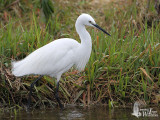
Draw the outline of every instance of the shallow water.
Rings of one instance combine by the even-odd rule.
[[[41,119],[46,120],[137,120],[137,117],[136,117],[132,115],[133,111],[133,108],[116,108],[108,109],[108,107],[102,106],[95,106],[88,108],[86,108],[78,106],[66,106],[64,110],[61,110],[57,108],[53,109],[41,110],[34,110],[30,112],[22,111],[17,112],[16,116],[13,111],[12,115],[11,113],[0,113],[0,120],[22,120],[37,120]],[[138,120],[160,120],[160,110],[157,108],[150,107],[152,108],[152,111],[156,111],[158,113],[153,113],[159,115],[157,116],[149,116],[151,117],[144,116],[140,116]],[[147,109],[149,109],[148,107]]]

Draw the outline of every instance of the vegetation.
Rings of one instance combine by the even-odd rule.
[[[142,100],[149,104],[158,104],[160,100],[160,25],[157,14],[154,8],[154,4],[152,2],[146,11],[146,0],[138,1],[134,0],[119,2],[120,1],[105,3],[103,5],[99,4],[99,7],[92,2],[86,1],[65,1],[61,2],[57,0],[53,4],[54,7],[52,9],[54,12],[50,18],[47,23],[41,9],[41,4],[39,0],[19,1],[12,5],[11,5],[15,0],[11,0],[7,3],[1,0],[4,3],[0,5],[2,9],[0,9],[0,106],[7,108],[20,108],[26,106],[30,83],[39,76],[28,76],[19,78],[12,75],[11,70],[11,60],[20,60],[36,49],[50,42],[54,39],[65,37],[74,38],[79,41],[79,37],[76,33],[74,26],[77,17],[83,12],[91,14],[97,23],[105,29],[111,34],[111,37],[107,36],[101,32],[92,28],[87,28],[91,34],[93,43],[93,47],[91,57],[84,72],[78,73],[74,68],[64,74],[60,84],[60,97],[64,104],[81,104],[85,106],[92,104],[107,104],[115,106],[119,106],[121,105],[126,106],[131,104],[138,100]],[[35,89],[32,97],[33,107],[51,107],[57,104],[54,97],[55,79],[46,76],[34,87]]]

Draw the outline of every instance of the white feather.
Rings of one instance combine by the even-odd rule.
[[[65,38],[61,39],[59,39],[52,42],[36,50],[27,56],[27,57],[20,61],[16,62],[12,62],[12,73],[16,76],[21,76],[25,75],[34,74],[48,75],[56,77],[55,75],[60,72],[65,71],[63,72],[67,71],[64,69],[66,68],[72,64],[73,66],[73,62],[75,59],[75,55],[74,57],[75,51],[75,50],[80,44],[76,41],[71,39]]]
[[[79,71],[85,70],[84,69],[90,57],[92,47],[92,43],[90,34],[86,31],[85,25],[92,26],[93,28],[93,23],[95,26],[95,22],[94,20],[90,15],[86,14],[83,14],[78,17],[75,25],[77,33],[79,34],[81,41],[81,43],[69,38],[64,38],[56,40],[36,50],[27,56],[27,57],[20,61],[15,62],[12,62],[12,73],[16,76],[21,76],[33,74],[46,75],[48,75],[52,77],[56,77],[58,82],[63,73],[70,69],[74,64]]]

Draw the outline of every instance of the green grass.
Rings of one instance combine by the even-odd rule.
[[[96,22],[101,24],[111,35],[111,37],[106,35],[100,31],[87,28],[92,37],[93,45],[92,54],[84,72],[78,74],[77,75],[73,69],[63,75],[60,85],[60,96],[62,101],[66,103],[83,103],[84,105],[88,104],[101,103],[117,105],[127,105],[137,100],[144,100],[149,104],[154,104],[159,101],[154,102],[160,91],[160,34],[159,36],[160,29],[160,25],[158,22],[152,21],[151,27],[148,23],[147,19],[140,18],[140,11],[133,0],[132,4],[126,2],[126,5],[119,8],[115,7],[104,8],[103,13],[103,17],[99,16],[101,18],[94,17]],[[64,7],[63,12],[57,2],[54,8],[55,13],[53,17],[45,27],[41,20],[37,17],[36,8],[35,12],[30,14],[30,19],[25,20],[25,16],[23,19],[19,19],[15,16],[9,18],[8,22],[1,21],[0,26],[0,65],[1,63],[0,72],[1,74],[0,79],[2,79],[0,83],[0,94],[3,98],[0,98],[1,103],[11,106],[17,104],[23,107],[27,100],[27,96],[30,83],[36,78],[34,77],[15,78],[11,73],[11,60],[20,60],[36,49],[50,42],[54,39],[57,39],[63,37],[70,37],[79,40],[74,27],[74,23],[80,12],[76,10],[76,6],[80,5],[81,10],[85,12],[90,8],[85,8],[89,3],[77,3],[67,4],[68,7]],[[46,76],[38,84],[35,88],[33,99],[35,106],[46,105],[54,106],[56,102],[53,96],[55,85],[54,79]],[[93,13],[92,9],[88,12],[93,16],[98,16],[98,12]],[[49,84],[53,85],[52,89]],[[70,12],[75,10],[75,12]]]

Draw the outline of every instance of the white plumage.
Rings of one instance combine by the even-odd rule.
[[[92,46],[91,38],[85,27],[85,25],[94,26],[88,21],[91,21],[94,25],[95,23],[94,19],[89,15],[87,14],[81,14],[77,19],[75,26],[78,34],[79,34],[81,41],[81,43],[69,38],[64,38],[56,40],[36,50],[27,56],[27,57],[20,61],[14,62],[12,62],[12,73],[16,76],[22,76],[31,74],[48,75],[52,77],[56,77],[58,81],[62,74],[68,70],[74,65],[75,65],[78,70],[81,71],[84,69],[90,57]]]
[[[82,14],[77,18],[75,26],[76,30],[80,37],[81,43],[69,38],[64,38],[56,40],[36,50],[27,56],[27,57],[20,61],[14,62],[12,62],[12,73],[16,76],[21,76],[33,74],[44,75],[49,75],[49,76],[57,78],[57,87],[56,89],[55,96],[61,108],[63,108],[63,106],[60,101],[58,96],[59,82],[60,79],[62,74],[68,70],[69,70],[74,64],[79,71],[85,70],[84,69],[90,57],[91,52],[92,48],[92,43],[90,34],[86,31],[85,25],[92,26],[93,28],[93,26],[101,30],[105,33],[109,35],[108,33],[97,25],[94,20],[90,15],[86,14]],[[32,89],[34,85],[42,76],[41,76],[37,79],[31,84],[29,97],[28,100],[28,108],[29,108],[31,100]]]
[[[73,62],[76,56],[74,56],[75,52],[75,48],[79,46],[79,43],[74,40],[63,38],[65,39],[62,39],[56,40],[36,50],[25,58],[25,59],[22,60],[17,62],[13,62],[13,68],[12,70],[14,75],[17,76],[21,76],[31,74],[35,74],[48,75],[52,77],[56,77],[56,75],[61,73],[63,71],[65,72],[67,67],[73,65]]]

